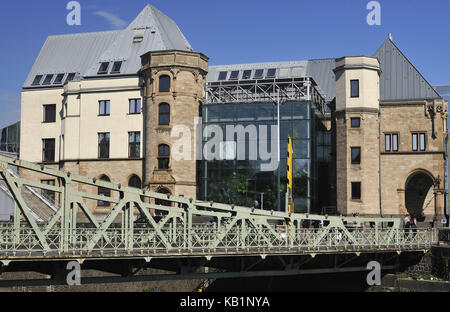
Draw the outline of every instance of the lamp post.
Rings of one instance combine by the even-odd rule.
[[[281,212],[281,204],[280,202],[281,198],[280,193],[281,179],[281,175],[280,164],[281,162],[280,151],[280,103],[281,105],[280,98],[280,89],[278,86],[277,107],[277,136],[278,134],[277,143],[278,166],[277,173],[277,210]]]

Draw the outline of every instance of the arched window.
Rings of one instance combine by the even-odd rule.
[[[142,187],[142,183],[140,178],[136,175],[132,175],[129,181],[128,186],[131,187],[139,189],[143,188]]]
[[[166,75],[161,75],[159,79],[159,92],[170,92],[171,77],[170,79],[170,77]]]
[[[168,206],[172,206],[172,202],[170,201],[159,199],[155,199],[155,204],[157,205]],[[171,193],[168,189],[161,187],[157,190],[157,193],[168,195],[171,195]]]
[[[161,170],[165,170],[169,169],[170,151],[170,147],[167,145],[163,144],[158,146],[158,168]]]
[[[98,190],[98,195],[101,196],[110,197],[111,195],[111,190],[106,188],[99,187]],[[98,206],[105,207],[109,207],[111,202],[101,201],[102,200],[98,201]],[[110,182],[110,180],[106,175],[102,175],[99,180]]]
[[[170,105],[166,103],[161,103],[159,106],[159,125],[169,125],[170,123]]]

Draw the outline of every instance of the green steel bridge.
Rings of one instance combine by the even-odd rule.
[[[107,278],[82,279],[84,283],[95,282],[176,279],[201,279],[258,276],[275,276],[335,272],[364,271],[368,262],[372,260],[380,261],[384,269],[392,269],[398,266],[401,255],[423,253],[439,241],[436,229],[418,229],[413,232],[403,229],[402,220],[395,218],[354,218],[301,214],[264,210],[190,199],[145,191],[53,169],[23,161],[0,156],[0,182],[14,200],[15,207],[10,222],[0,223],[0,271],[35,271],[47,274],[55,278],[65,270],[64,264],[75,260],[85,269],[96,269],[121,275],[117,279]],[[56,194],[57,199],[47,219],[37,218],[23,194],[24,187]],[[110,214],[100,220],[89,210],[89,205],[98,201],[109,202],[111,206]],[[22,178],[31,174],[44,175],[59,182],[54,186]],[[136,273],[143,268],[163,269],[175,273],[143,276]],[[97,195],[97,188],[109,191],[110,197]],[[48,284],[46,280],[29,282],[33,285]],[[155,199],[167,204],[156,206]],[[13,169],[20,169],[20,175],[14,174]],[[136,216],[141,216],[137,223]]]

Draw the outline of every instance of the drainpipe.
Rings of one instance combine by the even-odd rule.
[[[379,197],[380,213],[380,217],[383,218],[382,201],[382,197],[381,178],[381,154],[382,146],[381,141],[382,143],[381,136],[381,112],[379,109],[379,115],[378,113],[379,120],[378,125],[379,123]]]

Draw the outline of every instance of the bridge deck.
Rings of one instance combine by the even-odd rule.
[[[0,224],[0,260],[4,262],[42,259],[47,260],[72,259],[165,258],[261,256],[274,255],[295,255],[325,253],[353,253],[398,251],[415,251],[429,249],[437,240],[437,232],[430,229],[417,229],[409,231],[402,228],[400,219],[390,218],[344,218],[270,211],[201,201],[138,190],[120,185],[55,170],[29,163],[0,156],[0,176],[14,198],[16,206],[14,218],[10,223]],[[47,222],[37,222],[33,217],[21,191],[23,186],[55,192],[59,200],[57,209]],[[11,166],[20,168],[21,172],[28,171],[37,172],[59,180],[56,187],[20,178],[9,172]],[[99,222],[86,205],[87,200],[111,202],[111,212]],[[99,187],[110,190],[117,197],[107,197],[80,191],[80,185]],[[155,205],[157,199],[172,203],[171,206]],[[212,219],[205,224],[195,224],[196,218]],[[81,214],[90,224],[79,223]],[[138,224],[134,218],[137,210],[141,217]],[[317,227],[309,227],[313,222]],[[163,216],[156,219],[155,215]]]

